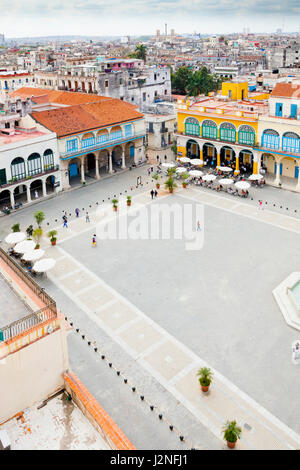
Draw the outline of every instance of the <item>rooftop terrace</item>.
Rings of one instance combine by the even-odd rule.
[[[5,326],[22,318],[28,315],[32,312],[28,307],[23,301],[10,286],[0,272],[0,328]]]

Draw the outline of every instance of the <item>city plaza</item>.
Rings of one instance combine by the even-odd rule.
[[[179,185],[171,195],[162,188],[158,190],[158,198],[152,201],[150,194],[154,182],[144,166],[115,176],[25,208],[1,219],[1,240],[5,238],[13,224],[19,222],[23,231],[32,222],[34,210],[43,210],[45,214],[44,229],[58,229],[57,246],[51,247],[46,237],[41,244],[48,256],[56,259],[56,265],[47,275],[36,279],[56,301],[62,312],[74,326],[67,336],[72,369],[88,386],[137,448],[223,448],[221,429],[226,419],[236,419],[244,431],[238,446],[242,449],[277,449],[298,448],[300,444],[299,410],[294,395],[300,384],[298,369],[292,361],[292,345],[300,333],[286,324],[271,291],[291,272],[299,271],[299,239],[300,233],[299,194],[271,187],[251,188],[246,200],[192,185],[185,189]],[[124,217],[127,210],[125,199],[127,194],[132,195],[132,209],[162,204],[182,206],[186,204],[204,206],[203,247],[200,251],[187,251],[183,240],[98,240],[97,248],[92,247],[91,240],[102,217],[99,208],[116,197],[120,200],[118,213],[110,216]],[[166,429],[157,425],[157,419],[145,404],[127,388],[112,370],[94,357],[93,352],[80,337],[82,333],[109,357],[113,365],[127,377],[186,437],[182,444]],[[202,395],[195,373],[205,363],[214,370],[214,380],[209,394]],[[68,228],[62,228],[62,215],[65,210],[69,216]],[[258,199],[264,200],[264,211],[258,210]],[[80,208],[80,218],[75,218],[75,207]],[[138,176],[142,176],[142,185],[136,186]],[[85,220],[86,210],[90,216],[90,225]]]

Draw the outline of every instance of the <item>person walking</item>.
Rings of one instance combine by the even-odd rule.
[[[259,204],[258,208],[259,210],[263,210],[263,204],[262,200],[259,200]]]
[[[201,222],[197,221],[197,231],[201,231],[200,223]]]
[[[154,190],[152,189],[150,193],[151,195],[152,200],[153,200],[154,194]]]
[[[88,212],[86,212],[86,222],[90,222],[90,220]]]
[[[97,246],[96,235],[95,233],[92,238],[92,246],[95,247]]]
[[[67,222],[67,218],[65,215],[63,218],[63,228],[68,228]]]
[[[154,193],[155,198],[157,198],[158,193],[156,189]]]
[[[38,199],[39,195],[38,197],[38,192],[39,191],[35,190],[34,195],[35,195],[35,199]]]
[[[76,217],[79,217],[79,209],[77,208],[76,207],[75,212]]]

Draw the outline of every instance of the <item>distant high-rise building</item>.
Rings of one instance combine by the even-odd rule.
[[[5,38],[4,34],[0,34],[0,45],[3,45],[5,42]]]

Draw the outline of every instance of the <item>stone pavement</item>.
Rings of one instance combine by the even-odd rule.
[[[239,389],[216,370],[214,370],[214,381],[210,393],[202,394],[199,390],[199,385],[196,378],[196,372],[203,365],[209,366],[206,362],[153,321],[135,306],[66,251],[60,246],[46,250],[58,260],[56,266],[48,275],[49,279],[76,303],[85,314],[120,346],[140,365],[152,376],[219,439],[222,426],[227,419],[236,419],[243,427],[243,435],[238,448],[245,449],[297,449],[300,444],[300,436],[293,431]],[[186,190],[178,190],[178,194],[215,207],[264,222],[289,231],[300,233],[300,221],[288,216],[267,211],[259,211],[238,199],[229,200],[217,194],[204,194],[196,188]],[[65,241],[91,230],[102,218],[96,213],[91,213],[91,225],[87,224],[83,218],[70,222],[70,229],[59,229],[59,240]],[[148,194],[141,194],[133,198],[134,207],[141,207],[145,204],[150,203]],[[120,216],[127,208],[120,206]]]

